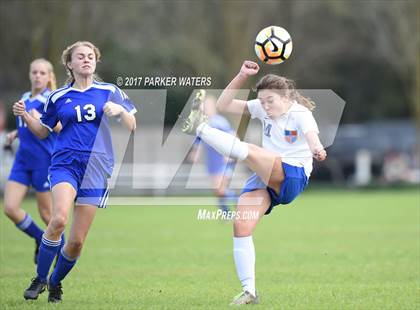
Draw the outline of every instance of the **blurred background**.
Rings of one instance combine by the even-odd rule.
[[[97,69],[103,81],[115,83],[118,76],[211,76],[211,88],[223,89],[237,72],[245,59],[256,60],[253,44],[258,31],[270,25],[278,25],[288,30],[293,40],[293,51],[289,60],[278,66],[261,65],[261,74],[277,73],[295,80],[299,89],[331,89],[346,101],[334,144],[328,148],[328,159],[322,163],[316,163],[312,178],[313,184],[324,184],[351,187],[419,186],[420,180],[420,152],[419,135],[420,115],[419,92],[419,4],[415,1],[164,1],[14,1],[0,0],[0,41],[2,47],[0,61],[0,134],[2,142],[6,132],[16,128],[10,106],[30,87],[28,76],[29,64],[34,58],[43,57],[53,62],[59,86],[65,79],[65,70],[60,64],[61,53],[65,47],[78,40],[90,40],[100,48],[103,58]],[[168,87],[164,120],[166,132],[170,131],[184,105],[190,97],[193,87]],[[185,194],[185,181],[192,164],[185,160],[169,190],[156,192],[144,190],[145,194]],[[165,177],[165,169],[158,169],[160,164],[153,161],[151,148],[145,165],[144,182]],[[13,150],[1,149],[1,190],[13,160]],[[122,169],[118,189],[124,195],[124,184],[130,184],[129,169]],[[251,123],[248,131],[253,133],[252,141],[257,141],[259,135],[257,125]],[[242,182],[249,172],[241,167],[238,180]],[[244,87],[252,88],[257,80],[253,79]],[[206,178],[204,168],[197,178]]]

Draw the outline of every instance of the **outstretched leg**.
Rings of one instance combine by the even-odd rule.
[[[208,124],[202,123],[197,128],[197,135],[205,142],[211,146],[223,155],[244,161],[246,165],[258,175],[268,186],[272,188],[278,193],[280,186],[283,181],[285,176],[280,156],[261,147],[241,141],[236,137],[230,134],[209,126]]]

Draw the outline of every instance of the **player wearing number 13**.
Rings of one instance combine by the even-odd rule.
[[[127,97],[120,89],[111,84],[98,82],[94,72],[100,57],[99,49],[90,42],[76,42],[63,51],[62,61],[69,75],[69,84],[50,94],[39,122],[31,118],[27,123],[30,129],[40,137],[44,137],[60,122],[63,128],[58,135],[54,149],[49,172],[53,198],[53,213],[52,218],[43,236],[39,254],[37,275],[24,294],[25,299],[35,299],[45,290],[49,269],[58,250],[60,237],[65,228],[70,210],[74,203],[72,224],[69,239],[59,255],[57,264],[48,280],[49,302],[60,302],[62,293],[61,282],[75,264],[97,209],[105,207],[108,197],[107,180],[111,174],[114,163],[111,136],[107,117],[118,117],[128,130],[133,131],[137,125],[133,114],[137,111]]]

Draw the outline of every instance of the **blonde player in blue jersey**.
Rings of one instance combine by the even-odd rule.
[[[14,139],[19,138],[20,143],[16,155],[8,180],[5,185],[4,198],[4,212],[15,224],[17,228],[21,230],[34,239],[36,244],[34,260],[37,264],[37,254],[44,231],[38,226],[28,213],[24,211],[21,207],[22,202],[30,186],[35,188],[38,210],[42,220],[47,225],[50,219],[51,215],[52,200],[50,190],[50,184],[48,180],[48,169],[50,165],[53,148],[55,140],[55,135],[50,135],[47,139],[41,140],[34,135],[29,129],[21,116],[16,116],[16,123],[17,129],[9,133],[6,140],[6,146],[11,145]],[[56,87],[55,77],[52,64],[44,59],[40,58],[32,61],[30,65],[29,76],[31,84],[31,90],[25,93],[22,97],[20,101],[25,103],[27,113],[31,113],[36,119],[40,116],[48,96]]]
[[[21,104],[16,104],[14,108],[15,114],[23,117],[32,131],[41,138],[45,138],[57,124],[61,123],[62,129],[58,135],[54,149],[49,174],[51,183],[53,203],[52,218],[43,236],[38,257],[37,274],[23,294],[25,299],[35,299],[48,287],[48,302],[60,302],[62,298],[62,287],[61,282],[74,266],[80,254],[86,237],[98,207],[102,208],[106,206],[108,196],[107,179],[111,176],[114,163],[112,144],[108,117],[117,117],[130,132],[136,129],[135,108],[124,93],[115,85],[98,82],[95,75],[96,65],[100,58],[100,50],[90,42],[79,41],[66,48],[62,55],[62,61],[69,75],[69,84],[51,93],[46,103],[40,121],[30,116]],[[73,219],[68,240],[59,254],[57,263],[50,277],[47,276],[53,260],[59,249],[60,238],[67,224],[69,213],[73,206]]]
[[[244,61],[240,71],[222,93],[218,100],[218,107],[221,111],[241,114],[245,113],[260,120],[263,126],[262,137],[262,147],[243,142],[234,136],[209,126],[206,122],[206,118],[201,109],[193,109],[188,118],[183,129],[187,134],[195,134],[223,155],[232,157],[245,163],[254,173],[247,181],[238,201],[237,208],[238,215],[234,222],[233,253],[237,273],[242,285],[243,291],[234,298],[232,305],[254,304],[259,302],[255,284],[255,252],[252,235],[257,224],[264,214],[269,214],[275,206],[292,202],[306,187],[312,170],[312,157],[322,162],[326,157],[326,152],[318,137],[319,130],[311,111],[315,107],[313,102],[299,94],[292,81],[280,76],[270,74],[261,78],[257,85],[257,99],[248,101],[234,99],[237,92],[249,77],[257,74],[259,70],[259,65],[251,61]],[[244,216],[257,213],[259,217]]]

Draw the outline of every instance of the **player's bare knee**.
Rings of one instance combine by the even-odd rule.
[[[77,239],[68,240],[68,242],[66,246],[69,252],[70,252],[74,255],[79,255],[82,249],[84,243],[82,239],[76,238]]]
[[[252,222],[242,219],[235,219],[234,224],[234,235],[237,237],[244,237],[252,235],[253,230],[255,226]]]
[[[234,236],[237,237],[247,237],[252,235],[253,231],[252,229],[234,229]]]
[[[16,217],[19,209],[19,207],[14,204],[8,203],[6,202],[4,206],[4,210],[5,215],[12,219]]]
[[[216,188],[215,190],[214,188],[214,194],[218,197],[224,197],[225,193],[225,190],[220,188]]]
[[[62,233],[65,229],[67,222],[67,216],[59,214],[52,216],[49,226],[53,231],[53,233]]]

